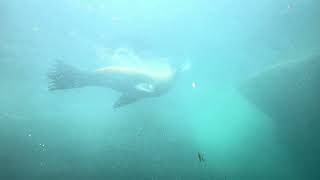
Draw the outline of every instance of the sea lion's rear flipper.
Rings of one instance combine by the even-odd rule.
[[[137,101],[139,98],[126,94],[124,94],[120,96],[115,102],[113,106],[113,108],[118,108],[123,106],[126,105],[130,104]]]
[[[90,82],[89,73],[80,70],[72,66],[66,64],[61,61],[56,61],[56,62],[52,69],[47,73],[50,82],[49,83],[49,90],[69,89],[74,88],[78,88],[86,86],[88,86]]]

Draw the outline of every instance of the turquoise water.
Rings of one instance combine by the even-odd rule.
[[[319,179],[320,175],[317,171],[318,157],[310,165],[298,157],[311,152],[311,156],[317,157],[317,151],[308,150],[308,144],[313,144],[316,134],[302,145],[306,150],[292,153],[292,145],[279,135],[279,131],[292,132],[281,123],[243,95],[238,89],[239,84],[270,66],[290,60],[297,60],[316,55],[320,49],[320,19],[320,2],[315,0],[254,0],[179,1],[78,0],[52,1],[32,0],[28,1],[12,0],[2,0],[0,4],[0,143],[0,179],[85,179],[188,180],[206,180],[213,179],[218,180],[297,179]],[[117,109],[111,108],[121,93],[110,89],[95,87],[88,87],[55,91],[48,91],[48,82],[47,73],[57,59],[78,68],[90,71],[115,64],[121,66],[146,64],[150,62],[157,67],[169,64],[176,68],[187,64],[188,68],[179,77],[172,88],[164,95],[154,98],[147,98]],[[205,161],[200,163],[197,153],[203,154]],[[297,138],[293,130],[292,140]],[[307,127],[300,131],[308,131]]]

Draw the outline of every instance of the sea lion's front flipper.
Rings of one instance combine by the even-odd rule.
[[[118,108],[123,106],[126,105],[130,104],[138,100],[139,98],[126,94],[124,94],[120,96],[115,102],[113,106],[113,108]]]

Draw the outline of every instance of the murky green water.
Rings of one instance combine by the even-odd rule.
[[[317,96],[320,58],[311,66],[289,66],[275,71],[276,76],[267,68],[293,60],[303,60],[318,55],[320,48],[319,2],[315,0],[287,0],[273,1],[269,0],[255,1],[251,0],[181,1],[73,0],[60,1],[20,0],[2,0],[0,7],[0,179],[8,180],[15,179],[83,179],[190,180],[228,180],[287,179],[298,180],[319,179],[320,175],[317,169],[320,160],[317,156],[320,149],[317,118],[320,118],[316,108],[320,100]],[[47,74],[54,66],[56,59],[86,72],[92,72],[98,68],[114,66],[138,68],[130,74],[127,70],[121,70],[122,79],[110,79],[114,82],[125,82],[134,84],[133,89],[149,93],[155,89],[156,83],[133,83],[133,75],[138,72],[158,73],[159,77],[172,70],[184,69],[166,93],[158,97],[144,98],[116,109],[112,107],[121,94],[113,89],[96,86],[49,91]],[[252,79],[253,83],[244,91],[239,90],[240,85]],[[252,77],[266,71],[268,75],[256,80]],[[305,74],[306,78],[299,78],[296,73]],[[72,77],[69,86],[76,81]],[[205,161],[199,161],[199,154]]]

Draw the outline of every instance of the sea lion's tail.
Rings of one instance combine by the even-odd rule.
[[[83,87],[88,85],[88,73],[87,73],[76,68],[72,66],[66,64],[61,61],[56,61],[56,62],[53,67],[48,73],[49,84],[48,89],[51,90],[69,89],[74,88],[78,88]]]

